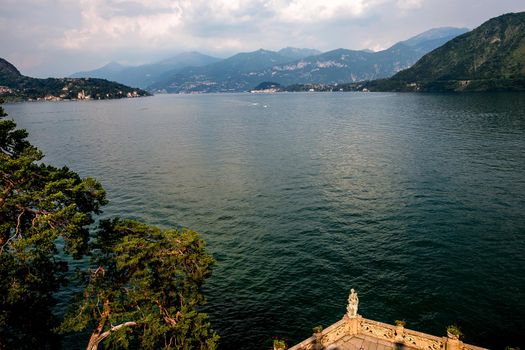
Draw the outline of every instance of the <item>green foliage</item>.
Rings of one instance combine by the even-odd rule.
[[[287,348],[287,344],[285,340],[283,339],[277,338],[273,340],[273,345],[274,349],[285,349]]]
[[[449,325],[447,328],[447,333],[451,333],[450,334],[455,336],[459,338],[463,336],[463,334],[460,329],[457,325]]]
[[[49,310],[55,303],[53,295],[65,281],[64,274],[67,270],[67,262],[57,257],[58,249],[56,243],[59,237],[65,242],[62,257],[67,254],[79,257],[86,252],[89,235],[87,227],[93,222],[92,215],[99,213],[101,207],[105,202],[105,193],[100,184],[91,178],[82,179],[75,173],[66,168],[57,168],[39,163],[44,155],[26,140],[27,134],[24,130],[16,130],[16,124],[11,120],[0,120],[0,281],[0,348],[14,348],[19,349],[52,346],[57,341],[49,334],[56,321]],[[5,116],[4,110],[0,107],[0,115]]]
[[[132,344],[142,349],[213,349],[217,347],[218,336],[211,328],[206,315],[197,310],[205,301],[201,288],[204,279],[210,276],[213,259],[204,250],[204,242],[195,231],[187,230],[163,230],[136,222],[116,219],[102,222],[93,245],[93,270],[84,276],[85,290],[75,307],[71,309],[61,327],[62,332],[73,331],[94,330],[91,339],[91,345],[104,341],[107,348],[126,347]]]
[[[318,326],[313,327],[313,333],[321,333],[323,331],[323,327],[322,325],[318,325]]]
[[[58,168],[40,163],[44,155],[26,140],[27,132],[17,129],[13,120],[0,120],[0,282],[0,349],[59,348],[59,338],[51,331],[55,329],[65,332],[93,332],[88,344],[94,350],[102,341],[107,348],[138,347],[142,349],[213,349],[217,347],[218,336],[211,328],[206,314],[199,312],[199,307],[206,302],[200,288],[203,282],[211,273],[212,257],[205,252],[204,242],[195,231],[187,230],[163,230],[133,221],[114,220],[102,221],[91,245],[89,227],[94,222],[93,217],[106,202],[103,187],[93,178],[83,178],[66,168]],[[85,290],[60,326],[50,309],[57,303],[53,295],[67,282],[65,275],[68,269],[67,256],[78,258],[90,253],[95,269],[81,275]],[[4,110],[0,107],[0,117],[6,116]],[[58,241],[63,248],[59,250]]]
[[[261,90],[274,89],[277,91],[282,91],[282,87],[279,83],[271,82],[262,82],[252,89],[253,90]]]

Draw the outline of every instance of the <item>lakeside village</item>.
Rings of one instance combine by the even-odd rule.
[[[118,98],[134,98],[144,96],[136,90],[125,92],[120,90],[114,95],[110,93],[106,93],[102,96],[98,94],[94,96],[88,93],[83,89],[76,93],[76,98],[74,92],[70,91],[70,87],[64,86],[60,95],[56,96],[52,94],[48,94],[42,97],[28,98],[27,101],[57,101],[96,100]],[[253,93],[267,93],[290,92],[327,92],[348,91],[348,89],[340,88],[336,88],[338,84],[307,84],[299,86],[284,88],[277,84],[264,88],[256,88],[248,92]],[[20,91],[4,86],[0,86],[0,96],[5,95],[7,96],[15,94]],[[363,88],[356,90],[362,92],[369,92],[368,88]],[[188,94],[199,94],[199,92],[191,92]],[[353,89],[352,91],[357,91]]]
[[[71,96],[70,88],[67,86],[63,86],[61,94],[57,96],[50,94],[46,95],[43,97],[32,98],[28,98],[27,101],[65,101],[88,100],[97,99],[97,100],[113,98],[134,98],[142,96],[135,90],[128,92],[119,91],[115,94],[118,96],[113,96],[113,94],[107,93],[103,97],[98,94],[95,97],[89,94],[83,89],[76,94],[76,98]],[[6,95],[15,94],[17,91],[6,86],[0,86],[0,95]],[[74,91],[73,94],[74,97]]]
[[[282,86],[281,84],[273,82],[264,82],[248,92],[253,93],[267,93],[290,92],[346,92],[351,91],[356,92],[369,92],[368,88],[364,86],[364,83],[354,83],[340,84],[336,83],[330,84],[320,83],[294,84],[287,86]]]

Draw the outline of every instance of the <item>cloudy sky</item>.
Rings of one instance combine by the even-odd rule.
[[[276,50],[287,46],[315,48],[324,51],[338,48],[379,50],[431,28],[443,26],[450,26],[474,28],[488,19],[509,12],[525,11],[525,0],[171,0],[2,0],[0,16],[0,56],[15,64],[24,74],[37,77],[66,76],[77,71],[97,68],[111,61],[134,65],[163,59],[181,52],[194,50],[221,57],[262,48]]]

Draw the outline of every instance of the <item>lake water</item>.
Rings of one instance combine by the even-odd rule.
[[[392,324],[397,319],[406,320],[408,328],[443,336],[448,324],[458,324],[466,335],[465,341],[494,348],[525,345],[525,94],[460,94],[300,93],[280,94],[165,95],[139,99],[93,102],[28,103],[5,105],[8,114],[30,132],[30,140],[45,152],[48,164],[67,165],[82,175],[96,177],[106,188],[110,202],[104,214],[136,218],[165,227],[183,225],[201,232],[218,263],[205,289],[209,304],[205,307],[221,337],[222,349],[262,349],[270,347],[272,336],[282,336],[295,343],[311,335],[311,328],[319,324],[327,326],[343,317],[350,287],[357,290],[360,297],[360,315]]]

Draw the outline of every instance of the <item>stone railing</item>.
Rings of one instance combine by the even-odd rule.
[[[335,323],[321,332],[315,334],[311,337],[290,348],[290,350],[320,350],[334,343],[347,336],[366,336],[372,338],[397,344],[402,344],[417,350],[486,350],[486,349],[467,344],[455,339],[444,337],[439,337],[407,329],[402,326],[395,326],[380,322],[360,317],[362,316],[350,317],[346,316],[341,320]]]
[[[360,330],[359,334],[367,335],[377,339],[385,340],[394,343],[400,343],[416,349],[425,350],[439,350],[444,348],[444,343],[442,338],[419,332],[407,329],[402,326],[395,326],[367,319],[362,318],[360,322]]]
[[[323,346],[320,344],[330,344],[335,342],[343,337],[347,334],[347,323],[345,317],[343,319],[333,324],[329,327],[325,329],[320,333],[315,334],[296,345],[288,349],[291,350],[313,350],[322,349]]]

